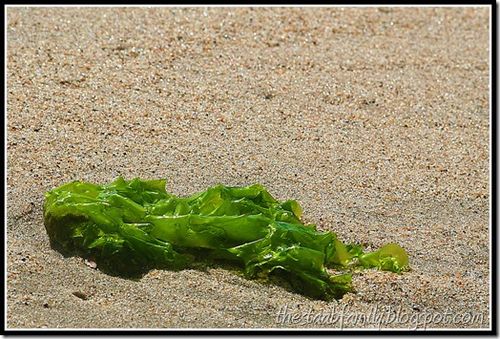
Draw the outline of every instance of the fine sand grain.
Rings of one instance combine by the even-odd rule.
[[[342,323],[324,314],[380,314],[389,307],[400,314],[398,321],[381,321],[381,327],[415,327],[415,319],[434,316],[432,327],[489,327],[489,124],[489,8],[231,8],[187,9],[149,8],[8,8],[8,88],[7,327],[12,328],[152,327],[156,328],[199,327],[379,327],[378,321],[354,323],[353,316]],[[212,184],[243,185],[261,182],[279,199],[295,198],[303,204],[306,221],[336,232],[343,241],[365,243],[371,250],[391,241],[401,244],[410,254],[412,271],[400,275],[369,270],[353,276],[357,292],[331,302],[309,300],[278,285],[246,280],[233,270],[216,265],[177,272],[153,270],[137,282],[109,276],[86,265],[82,258],[64,258],[50,247],[43,223],[42,208],[45,191],[77,178],[102,184],[117,177],[168,178],[168,190],[181,195],[201,190]]]

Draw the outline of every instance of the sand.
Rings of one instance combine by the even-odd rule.
[[[161,8],[24,8],[8,8],[7,207],[7,328],[334,328],[423,327],[424,319],[434,318],[424,326],[438,328],[486,328],[490,327],[489,286],[489,141],[489,8],[209,8],[183,9]],[[356,292],[332,302],[311,300],[277,285],[248,280],[223,266],[196,267],[179,272],[155,269],[138,281],[109,276],[85,264],[82,258],[66,258],[51,248],[43,225],[42,208],[45,191],[75,179],[103,183],[118,177],[167,178],[169,191],[182,195],[196,192],[216,183],[231,185],[262,183],[279,199],[295,198],[303,204],[306,222],[316,222],[321,230],[334,230],[343,241],[365,243],[370,250],[389,242],[397,242],[409,252],[412,270],[401,275],[370,270],[353,275]],[[352,315],[380,313],[400,313],[398,320],[354,321]],[[339,314],[345,314],[344,321],[334,321]]]

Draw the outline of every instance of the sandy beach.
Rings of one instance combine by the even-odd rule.
[[[381,327],[484,328],[490,327],[489,156],[489,29],[490,9],[486,8],[11,8],[7,8],[7,162],[7,328],[377,328]],[[318,224],[318,229],[334,231],[342,241],[364,243],[370,250],[394,241],[409,251],[411,271],[400,274],[368,270],[353,275],[356,291],[331,302],[312,300],[279,286],[245,279],[234,270],[216,264],[179,271],[153,270],[137,281],[110,276],[87,265],[81,257],[66,258],[51,248],[43,223],[42,209],[45,192],[74,179],[106,184],[121,175],[127,178],[167,178],[167,190],[180,195],[195,193],[219,182],[228,185],[264,184],[277,199],[296,199],[303,205],[305,221]],[[363,321],[358,317],[325,320],[324,314],[367,315],[399,312],[400,316]]]

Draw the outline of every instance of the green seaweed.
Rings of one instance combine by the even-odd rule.
[[[102,186],[78,181],[69,183],[47,192],[45,196],[44,213],[45,226],[53,247],[65,253],[95,258],[100,268],[112,274],[128,276],[139,274],[153,268],[181,269],[190,266],[201,252],[205,258],[228,260],[240,265],[248,278],[267,278],[272,272],[285,276],[296,291],[313,298],[322,299],[341,298],[344,294],[353,290],[350,271],[355,267],[376,268],[399,273],[408,267],[408,256],[402,248],[395,244],[389,244],[372,253],[364,253],[361,245],[344,245],[333,232],[319,232],[313,224],[305,225],[301,222],[302,210],[298,202],[291,200],[281,202],[273,198],[263,186],[258,184],[244,187],[231,187],[218,185],[188,197],[180,197],[167,193],[164,180],[142,180],[138,178],[128,181],[120,177],[110,184]],[[333,276],[327,271],[327,266],[344,272]]]

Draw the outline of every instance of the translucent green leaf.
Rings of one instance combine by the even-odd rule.
[[[364,253],[360,245],[344,245],[333,232],[319,232],[314,224],[304,225],[301,221],[302,209],[296,200],[278,201],[260,184],[243,187],[232,187],[217,185],[187,197],[177,197],[165,191],[165,180],[142,180],[137,178],[129,181],[118,178],[110,184],[102,186],[76,181],[57,188],[45,194],[44,219],[47,232],[54,247],[64,252],[94,257],[100,268],[112,274],[135,275],[154,267],[184,268],[201,252],[208,258],[230,260],[241,266],[247,278],[265,278],[272,274],[285,278],[295,290],[311,297],[323,299],[338,298],[352,290],[350,270],[354,267],[376,268],[396,272],[400,272],[408,267],[408,256],[402,248],[395,244],[389,244],[372,253]],[[331,275],[327,270],[328,265],[343,270],[343,274]]]

